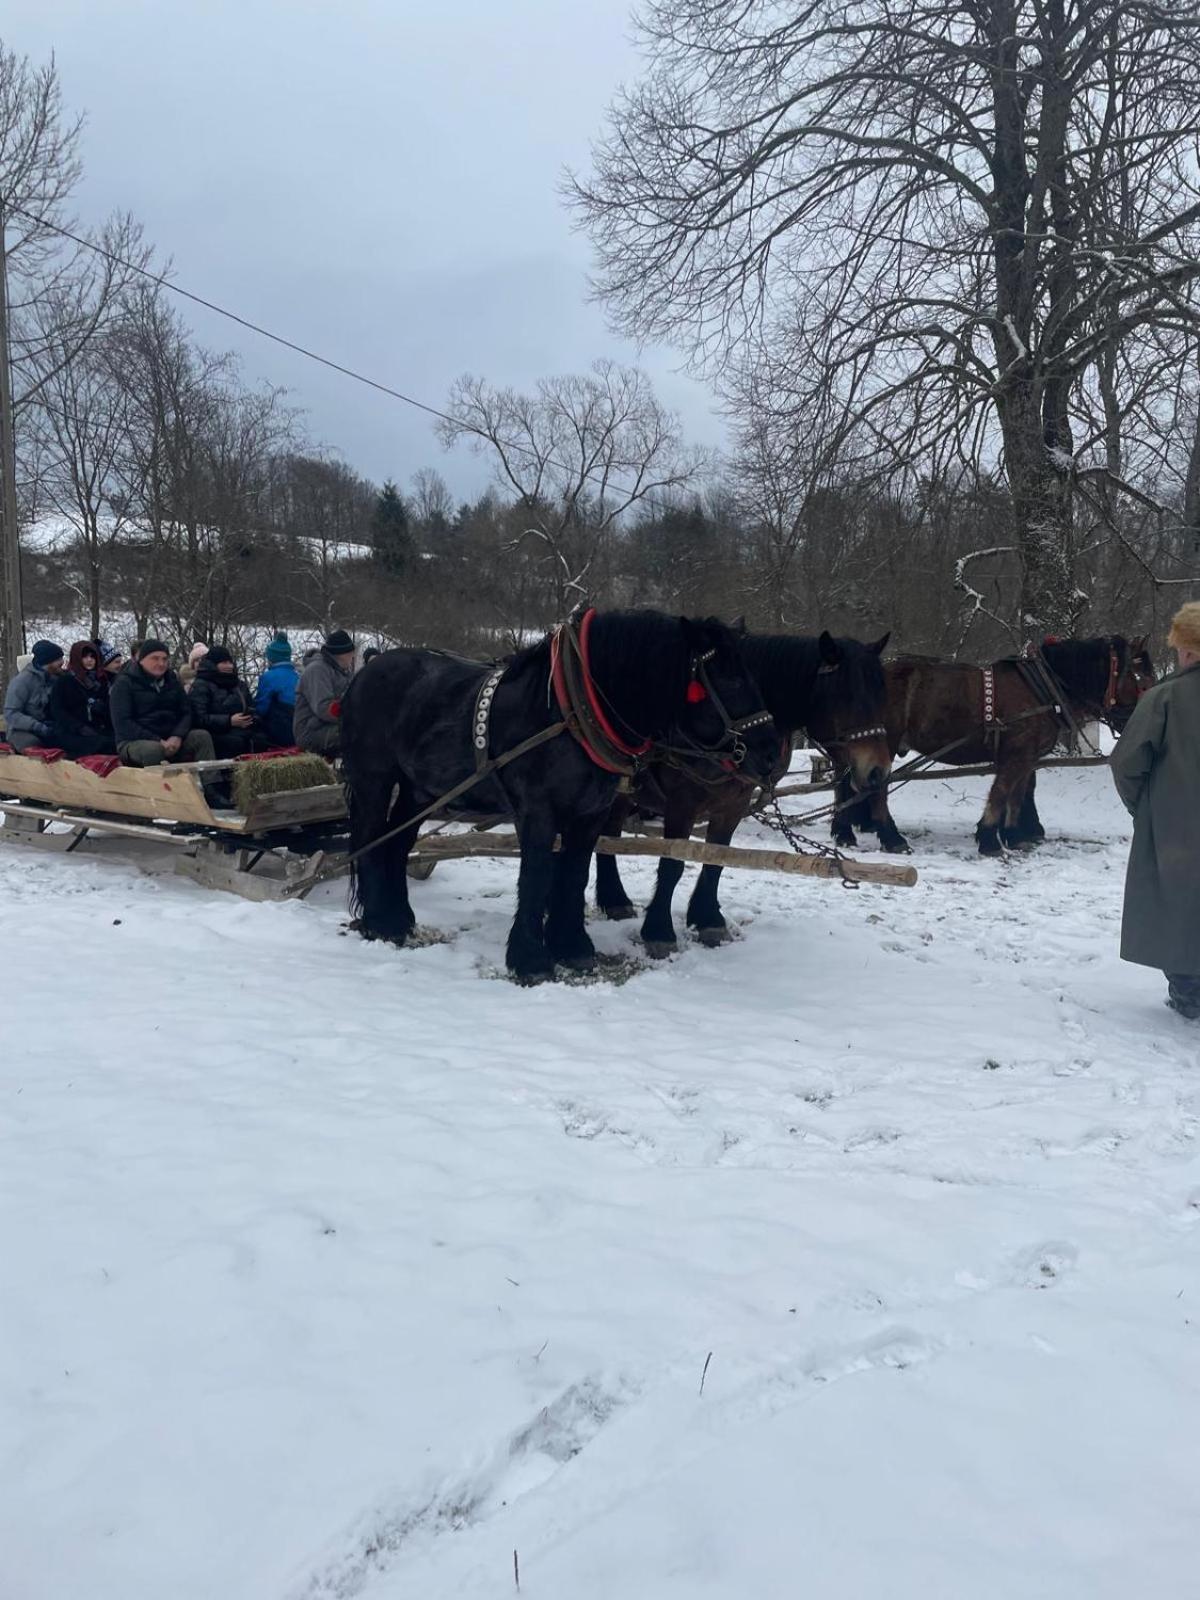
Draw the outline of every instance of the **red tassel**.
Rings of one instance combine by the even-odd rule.
[[[689,704],[700,704],[708,698],[707,690],[699,680],[693,678],[687,687],[686,699]]]
[[[341,704],[340,700],[332,700],[329,706],[329,713],[332,718],[340,720]]]

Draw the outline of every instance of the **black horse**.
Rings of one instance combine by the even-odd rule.
[[[584,925],[586,887],[593,850],[621,780],[620,764],[602,760],[617,749],[634,761],[660,742],[674,739],[701,763],[740,765],[752,777],[765,778],[778,752],[778,738],[741,658],[739,636],[717,619],[684,619],[646,612],[589,612],[584,633],[550,636],[508,660],[490,699],[490,723],[480,715],[491,667],[431,650],[398,649],[385,652],[353,680],[340,709],[353,851],[358,851],[471,777],[484,757],[498,757],[560,721],[561,660],[573,638],[580,638],[582,737],[565,730],[491,773],[445,808],[447,814],[512,815],[521,847],[517,908],[507,944],[507,967],[522,981],[551,976],[556,962],[582,971],[594,965],[595,951]],[[364,935],[403,943],[416,923],[408,899],[406,864],[419,828],[412,826],[362,856],[353,867],[353,892]],[[600,750],[584,741],[599,725],[606,733]]]
[[[741,652],[783,741],[771,776],[777,781],[788,768],[793,734],[802,729],[846,769],[847,783],[867,794],[884,785],[891,766],[884,724],[886,691],[880,658],[888,635],[871,644],[823,633],[818,637],[747,635]],[[753,802],[752,787],[733,776],[693,768],[668,751],[651,762],[635,781],[632,795],[618,797],[602,833],[617,838],[631,813],[662,817],[666,838],[688,838],[699,819],[708,817],[707,841],[727,845]],[[655,893],[644,918],[642,936],[650,955],[670,955],[677,943],[672,917],[672,898],[684,868],[682,862],[664,857],[658,867]],[[703,866],[687,910],[687,920],[705,944],[716,945],[728,936],[718,897],[721,867]],[[619,919],[635,916],[613,856],[599,855],[596,862],[596,902],[609,918]]]

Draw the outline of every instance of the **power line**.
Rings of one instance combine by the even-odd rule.
[[[523,454],[534,461],[574,476],[576,470],[518,441],[500,439],[431,405],[274,332],[176,283],[169,277],[120,256],[96,241],[79,235],[62,225],[37,215],[7,200],[3,205],[8,214],[17,215],[98,255],[113,265],[135,274],[288,350],[475,436],[496,447]],[[579,469],[584,482],[600,477],[607,480],[619,475],[610,471],[598,474],[597,469],[584,466]]]

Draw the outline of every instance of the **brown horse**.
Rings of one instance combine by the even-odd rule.
[[[1045,835],[1035,804],[1036,763],[1050,753],[1069,725],[1103,718],[1118,733],[1154,676],[1145,638],[1129,641],[1116,635],[1088,640],[1047,641],[1032,660],[1003,659],[986,668],[911,655],[885,664],[887,741],[893,756],[914,752],[953,765],[993,763],[996,774],[975,833],[981,855],[997,855],[1004,849],[1040,842]],[[854,827],[878,832],[881,849],[896,853],[910,851],[889,812],[886,787],[857,801],[843,778],[837,784],[838,809],[833,817],[833,836],[839,847],[855,845]]]
[[[818,637],[746,635],[741,641],[741,656],[783,741],[773,781],[778,781],[790,762],[792,733],[802,728],[845,769],[849,790],[865,793],[884,785],[890,765],[883,722],[885,691],[881,657],[888,635],[871,644],[823,633]],[[617,797],[602,834],[618,838],[630,814],[661,817],[666,838],[688,838],[698,819],[708,817],[707,841],[727,845],[752,804],[755,787],[736,771],[722,776],[673,752],[651,760],[633,781],[632,795]],[[671,910],[674,891],[684,870],[682,862],[665,858],[659,862],[654,896],[646,912],[641,933],[648,954],[658,957],[673,953],[677,944]],[[705,945],[716,946],[728,936],[718,897],[721,867],[704,865],[687,908],[687,921]],[[596,862],[596,902],[610,919],[632,918],[635,913],[612,856],[598,855]]]

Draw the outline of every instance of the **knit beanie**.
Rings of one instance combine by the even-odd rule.
[[[215,645],[207,650],[204,660],[205,665],[219,666],[223,663],[232,663],[234,658],[228,649],[219,645]]]
[[[166,644],[156,639],[147,639],[140,644],[137,653],[137,661],[141,661],[151,654],[160,653],[170,654]]]
[[[286,634],[278,634],[268,644],[265,651],[265,658],[270,665],[275,665],[292,659],[292,648]]]
[[[35,667],[44,667],[51,663],[62,659],[64,655],[63,649],[52,641],[40,640],[34,643],[32,651],[32,662]]]
[[[324,649],[331,655],[349,654],[355,650],[355,642],[351,635],[344,629],[337,629],[329,634],[324,641]]]
[[[124,659],[120,649],[114,646],[106,645],[102,645],[102,649],[101,660],[104,667],[110,666],[113,662]]]

